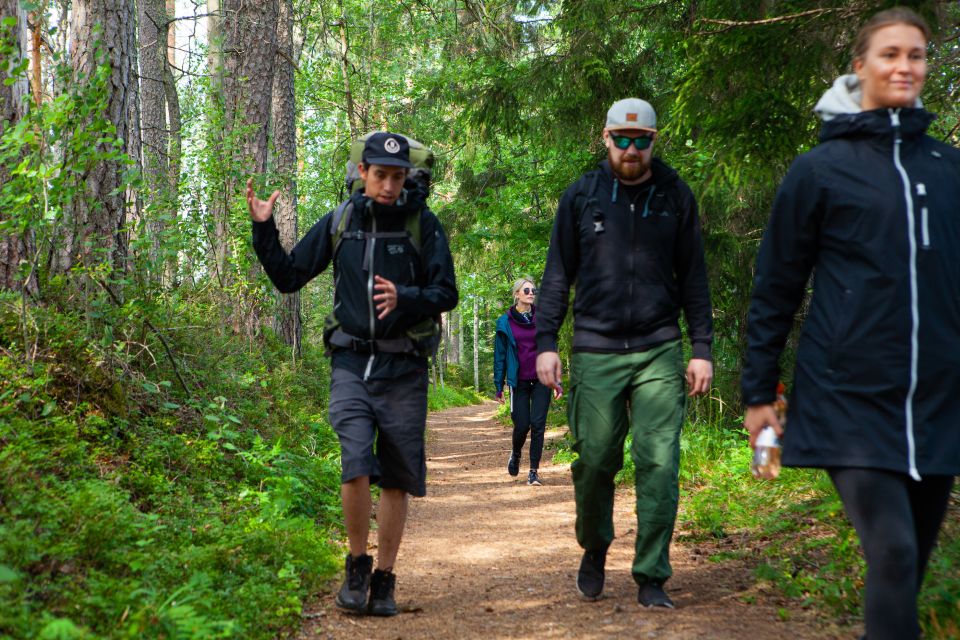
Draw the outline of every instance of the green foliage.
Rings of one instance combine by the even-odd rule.
[[[42,637],[189,638],[232,637],[269,638],[299,622],[301,603],[340,563],[339,463],[335,436],[320,415],[327,378],[306,371],[326,370],[318,353],[304,354],[312,369],[292,370],[276,344],[256,357],[211,329],[196,345],[182,339],[176,347],[197,352],[196,373],[203,372],[202,387],[213,399],[184,395],[163,378],[143,378],[133,386],[131,361],[120,360],[123,352],[87,342],[70,316],[37,308],[32,319],[45,339],[38,345],[40,357],[28,365],[13,345],[17,322],[8,297],[2,299],[0,342],[6,348],[0,358],[0,471],[5,477],[0,498],[0,633],[24,638],[40,628]],[[118,403],[130,405],[125,418],[112,408]],[[116,381],[124,381],[122,394],[116,398]]]
[[[440,386],[430,385],[428,396],[428,410],[433,411],[454,407],[469,406],[467,405],[476,404],[485,400],[482,396],[471,389],[467,388],[458,388],[451,386]]]

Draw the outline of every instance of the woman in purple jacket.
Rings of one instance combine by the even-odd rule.
[[[551,397],[551,389],[538,382],[536,368],[536,347],[535,343],[536,319],[534,301],[537,290],[531,279],[521,278],[515,282],[512,289],[514,305],[497,319],[494,354],[494,378],[497,402],[504,403],[503,388],[505,383],[510,388],[511,416],[514,426],[512,438],[512,451],[506,468],[511,476],[518,476],[522,450],[529,432],[531,433],[530,462],[527,485],[538,486],[542,484],[538,472],[543,447],[546,419]]]

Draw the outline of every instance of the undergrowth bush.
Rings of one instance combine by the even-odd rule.
[[[340,561],[339,459],[335,436],[323,417],[328,381],[326,360],[308,346],[296,368],[285,360],[285,348],[267,341],[266,349],[253,349],[210,326],[172,341],[187,366],[179,372],[192,390],[189,394],[172,382],[172,371],[160,365],[149,370],[121,352],[116,340],[91,341],[82,321],[51,306],[30,310],[37,341],[36,358],[24,357],[13,298],[0,299],[0,516],[0,638],[273,638],[299,626],[302,599],[335,571]],[[183,321],[206,326],[198,317]]]

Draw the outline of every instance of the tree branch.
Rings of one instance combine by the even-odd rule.
[[[162,343],[164,347],[175,374],[182,387],[187,394],[191,396],[191,391],[182,377],[177,366],[177,364],[170,348],[166,340],[158,329],[147,318],[143,318],[144,322],[154,333]],[[99,278],[93,279],[108,295],[111,299],[119,308],[123,305],[114,292]]]

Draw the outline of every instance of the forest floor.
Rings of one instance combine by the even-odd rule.
[[[856,638],[856,630],[842,628],[757,583],[749,560],[711,561],[711,557],[731,550],[732,541],[703,542],[675,541],[670,552],[674,575],[665,588],[678,607],[674,610],[647,610],[636,604],[637,589],[630,574],[635,526],[632,487],[618,490],[615,505],[615,540],[609,551],[604,597],[595,603],[582,600],[574,588],[581,552],[574,535],[575,505],[569,465],[551,465],[548,449],[540,466],[544,487],[527,486],[525,465],[516,479],[505,470],[511,430],[494,419],[496,404],[490,403],[432,413],[428,421],[428,497],[411,500],[409,520],[397,565],[397,601],[402,613],[390,619],[343,614],[333,606],[333,593],[324,593],[306,607],[300,640],[338,639],[565,638],[749,639],[754,640]],[[559,438],[563,431],[551,430],[546,437]]]

